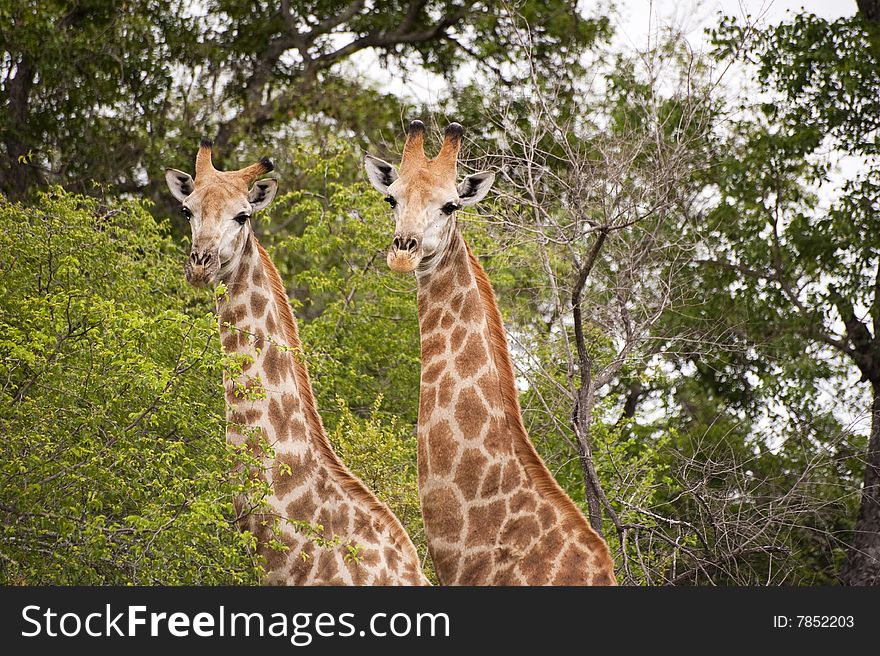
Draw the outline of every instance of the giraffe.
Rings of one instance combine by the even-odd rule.
[[[425,125],[413,120],[408,129],[399,174],[392,165],[368,154],[364,162],[369,180],[394,209],[396,227],[386,262],[393,271],[416,273],[421,349],[421,374],[418,425],[418,474],[419,494],[430,553],[442,585],[615,585],[614,568],[607,545],[554,479],[531,442],[524,427],[505,333],[491,284],[457,228],[456,210],[484,199],[494,180],[494,172],[475,173],[456,185],[456,164],[464,130],[457,122],[448,125],[439,155],[428,161],[424,151]]]
[[[223,282],[227,291],[215,294],[222,349],[242,362],[239,375],[224,375],[228,443],[251,450],[264,463],[257,473],[269,484],[268,511],[249,512],[246,499],[235,500],[240,526],[257,536],[257,552],[265,558],[268,584],[301,585],[427,585],[414,545],[395,516],[345,467],[331,447],[317,409],[295,321],[280,275],[253,232],[250,216],[273,201],[278,181],[259,177],[275,168],[267,158],[238,171],[218,172],[212,164],[212,142],[204,140],[197,154],[194,180],[189,174],[173,169],[166,170],[166,181],[192,228],[192,250],[184,268],[187,281],[196,288]],[[286,519],[324,527],[319,545]],[[259,445],[259,434],[274,448],[264,451]],[[268,546],[273,537],[285,545],[286,550]]]

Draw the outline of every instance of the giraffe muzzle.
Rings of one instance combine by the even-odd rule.
[[[387,256],[387,262],[389,267],[393,271],[401,273],[407,273],[415,270],[422,258],[423,254],[421,238],[411,234],[396,234],[393,240]]]
[[[188,282],[193,286],[199,288],[206,286],[213,282],[220,268],[219,257],[217,252],[209,250],[199,251],[193,250],[190,255],[185,265],[185,276]]]

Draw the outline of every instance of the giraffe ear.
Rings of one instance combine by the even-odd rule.
[[[392,165],[369,154],[365,156],[364,163],[368,179],[372,184],[381,194],[388,194],[388,188],[398,177],[398,173]]]
[[[165,175],[166,181],[173,196],[182,203],[193,191],[194,187],[193,178],[188,174],[172,168],[167,168]]]
[[[490,190],[495,178],[495,173],[490,171],[484,171],[466,177],[458,186],[458,192],[461,205],[465,206],[475,204],[484,198]]]
[[[277,180],[270,178],[258,180],[251,189],[248,195],[248,200],[252,206],[253,211],[261,210],[270,204],[274,198],[277,191]]]

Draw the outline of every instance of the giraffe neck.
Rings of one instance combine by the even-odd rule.
[[[431,271],[418,274],[418,297],[422,367],[419,415],[419,490],[429,548],[442,584],[575,584],[613,582],[613,566],[605,544],[553,478],[530,441],[523,424],[511,360],[498,307],[489,280],[457,230],[453,231],[448,248]]]
[[[320,419],[316,412],[310,382],[302,360],[302,352],[295,323],[276,269],[255,237],[251,234],[242,254],[240,263],[227,282],[227,293],[216,301],[221,341],[224,351],[241,359],[242,372],[239,376],[225,378],[229,442],[236,444],[254,441],[253,426],[270,430],[275,439],[276,460],[282,459],[286,452],[304,449],[327,440]],[[263,405],[269,410],[265,417],[261,412]],[[281,425],[284,418],[289,419],[288,426]]]
[[[259,241],[251,234],[241,256],[241,261],[227,282],[227,293],[216,302],[223,350],[241,358],[243,368],[238,375],[225,377],[228,430],[226,439],[234,445],[246,445],[263,460],[260,472],[272,491],[264,501],[271,511],[247,513],[247,505],[237,510],[246,516],[241,524],[258,537],[258,552],[267,558],[268,582],[294,584],[353,584],[402,583],[419,584],[425,582],[414,547],[397,519],[341,462],[332,449],[319,416],[296,325],[280,276]],[[288,520],[322,527],[322,536],[331,546],[318,546]],[[286,545],[287,551],[268,547],[273,538]],[[360,560],[350,559],[349,544],[358,547]],[[261,441],[272,448],[268,453],[261,447]],[[272,531],[275,520],[279,520],[278,532]]]

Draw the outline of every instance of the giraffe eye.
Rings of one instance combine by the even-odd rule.
[[[180,212],[181,210],[182,215],[189,221],[192,217],[192,212],[188,207],[184,206],[182,206]]]
[[[451,215],[455,211],[459,209],[459,207],[456,203],[448,202],[441,209],[443,213],[447,215]]]
[[[389,195],[390,196],[386,196],[384,200],[389,204],[392,209],[396,207],[397,203],[396,199],[394,197]]]
[[[234,219],[239,225],[244,225],[250,217],[248,214],[243,212],[243,213],[238,214]]]

